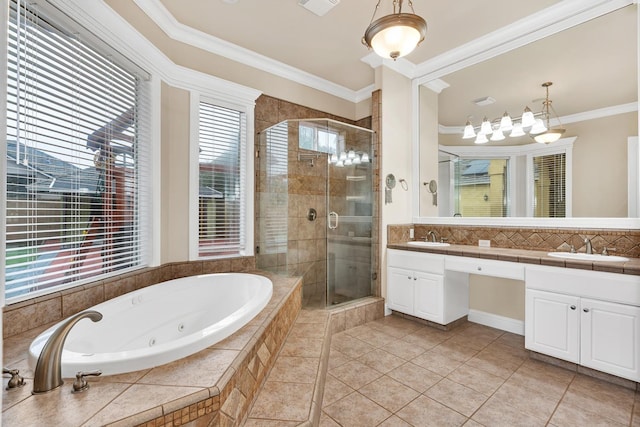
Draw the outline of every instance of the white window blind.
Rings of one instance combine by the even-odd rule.
[[[246,151],[246,113],[201,101],[199,105],[199,126],[198,130],[199,152],[199,222],[198,253],[199,257],[240,254],[246,249],[245,226],[245,217],[246,205],[244,196],[246,175],[245,155]]]
[[[533,156],[533,177],[534,199],[533,203],[534,213],[534,217],[553,218],[561,218],[566,217],[566,153],[561,153],[538,156]]]
[[[262,212],[264,227],[262,231],[261,253],[268,254],[287,253],[288,211],[288,126],[287,122],[283,122],[269,128],[266,132],[266,163],[267,196],[262,202]],[[305,127],[307,131],[313,132],[313,128]],[[301,135],[304,127],[300,126]],[[310,139],[313,141],[313,134]]]
[[[144,232],[140,219],[140,204],[147,196],[142,183],[148,172],[148,149],[140,142],[148,123],[145,106],[146,86],[140,75],[113,61],[118,55],[103,54],[111,48],[86,42],[80,34],[87,31],[60,25],[60,19],[51,20],[34,4],[11,0],[10,5],[7,100],[7,178],[5,289],[5,297],[23,299],[119,273],[125,269],[140,266],[146,262],[142,243]]]

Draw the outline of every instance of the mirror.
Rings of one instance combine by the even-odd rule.
[[[537,176],[538,168],[528,155],[532,146],[546,146],[534,142],[529,135],[476,145],[473,139],[462,139],[462,130],[468,118],[477,129],[485,116],[495,124],[506,111],[513,118],[520,117],[526,105],[536,112],[541,111],[545,93],[542,83],[552,80],[553,84],[549,89],[549,98],[552,102],[552,121],[557,116],[566,131],[560,141],[566,143],[573,139],[572,148],[565,159],[569,184],[567,216],[579,218],[628,218],[628,175],[634,172],[627,169],[629,137],[638,136],[638,114],[637,110],[638,84],[637,5],[632,4],[495,57],[451,73],[439,78],[450,85],[437,94],[423,85],[419,87],[420,124],[419,129],[420,163],[419,182],[426,182],[437,177],[440,188],[440,208],[433,208],[426,186],[419,188],[419,216],[438,217],[438,210],[448,217],[456,213],[450,194],[459,197],[460,192],[451,190],[459,182],[452,178],[451,187],[445,180],[453,176],[439,167],[462,149],[468,158],[478,149],[481,157],[510,158],[509,192],[500,203],[512,203],[510,216],[533,216],[535,202],[525,200],[535,192],[524,194],[531,176]],[[475,105],[472,101],[486,97],[494,98],[496,102],[483,106]],[[424,126],[423,119],[430,114],[437,117],[437,126]],[[496,199],[485,192],[477,192],[487,204]],[[438,148],[450,153],[443,155],[441,150],[438,164]],[[475,169],[483,169],[476,162]]]

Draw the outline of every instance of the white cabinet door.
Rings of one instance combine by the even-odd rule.
[[[420,272],[414,272],[415,295],[414,310],[414,315],[421,318],[443,324],[443,305],[444,301],[443,288],[443,276]]]
[[[588,367],[606,372],[636,381],[640,381],[640,307],[604,302],[585,298],[581,300],[581,364]]]
[[[564,360],[579,363],[579,341],[580,299],[577,297],[535,290],[527,289],[525,301],[525,347],[531,350],[550,355]]]
[[[387,305],[389,309],[412,315],[414,314],[413,310],[414,304],[414,288],[413,271],[394,267],[387,267]]]

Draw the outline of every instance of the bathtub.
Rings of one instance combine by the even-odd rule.
[[[272,283],[268,278],[258,275],[239,273],[225,273],[187,277],[161,283],[114,298],[90,308],[103,314],[103,319],[95,323],[88,319],[83,319],[76,324],[67,337],[62,354],[62,377],[73,378],[78,371],[101,370],[104,376],[150,368],[182,358],[213,345],[234,333],[253,318],[266,306],[272,295]],[[44,345],[54,330],[62,324],[63,320],[38,336],[31,344],[29,350],[29,364],[33,370]]]

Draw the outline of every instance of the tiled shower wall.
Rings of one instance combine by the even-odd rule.
[[[260,152],[256,170],[256,245],[261,248],[256,257],[256,264],[258,268],[289,274],[304,275],[303,286],[303,297],[307,300],[320,297],[325,298],[327,273],[326,266],[326,212],[327,157],[323,154],[315,161],[312,167],[308,161],[298,161],[298,153],[316,153],[298,148],[297,126],[291,126],[286,130],[288,143],[286,169],[274,170],[273,163],[284,158],[284,153],[274,153],[273,147],[268,147],[266,139],[260,135],[266,129],[285,120],[313,118],[326,118],[370,129],[372,124],[371,116],[357,122],[285,101],[263,95],[257,99],[255,109],[256,149]],[[278,221],[273,217],[283,216],[286,211],[287,243],[278,248],[265,246],[267,242],[261,241],[261,231],[269,221]],[[374,193],[374,229],[371,234],[377,234],[377,193]],[[318,218],[314,221],[307,221],[308,208],[315,208]],[[374,176],[378,176],[376,152],[374,148],[371,158],[373,162]],[[377,259],[378,249],[377,238],[373,241],[374,251],[373,260]]]

